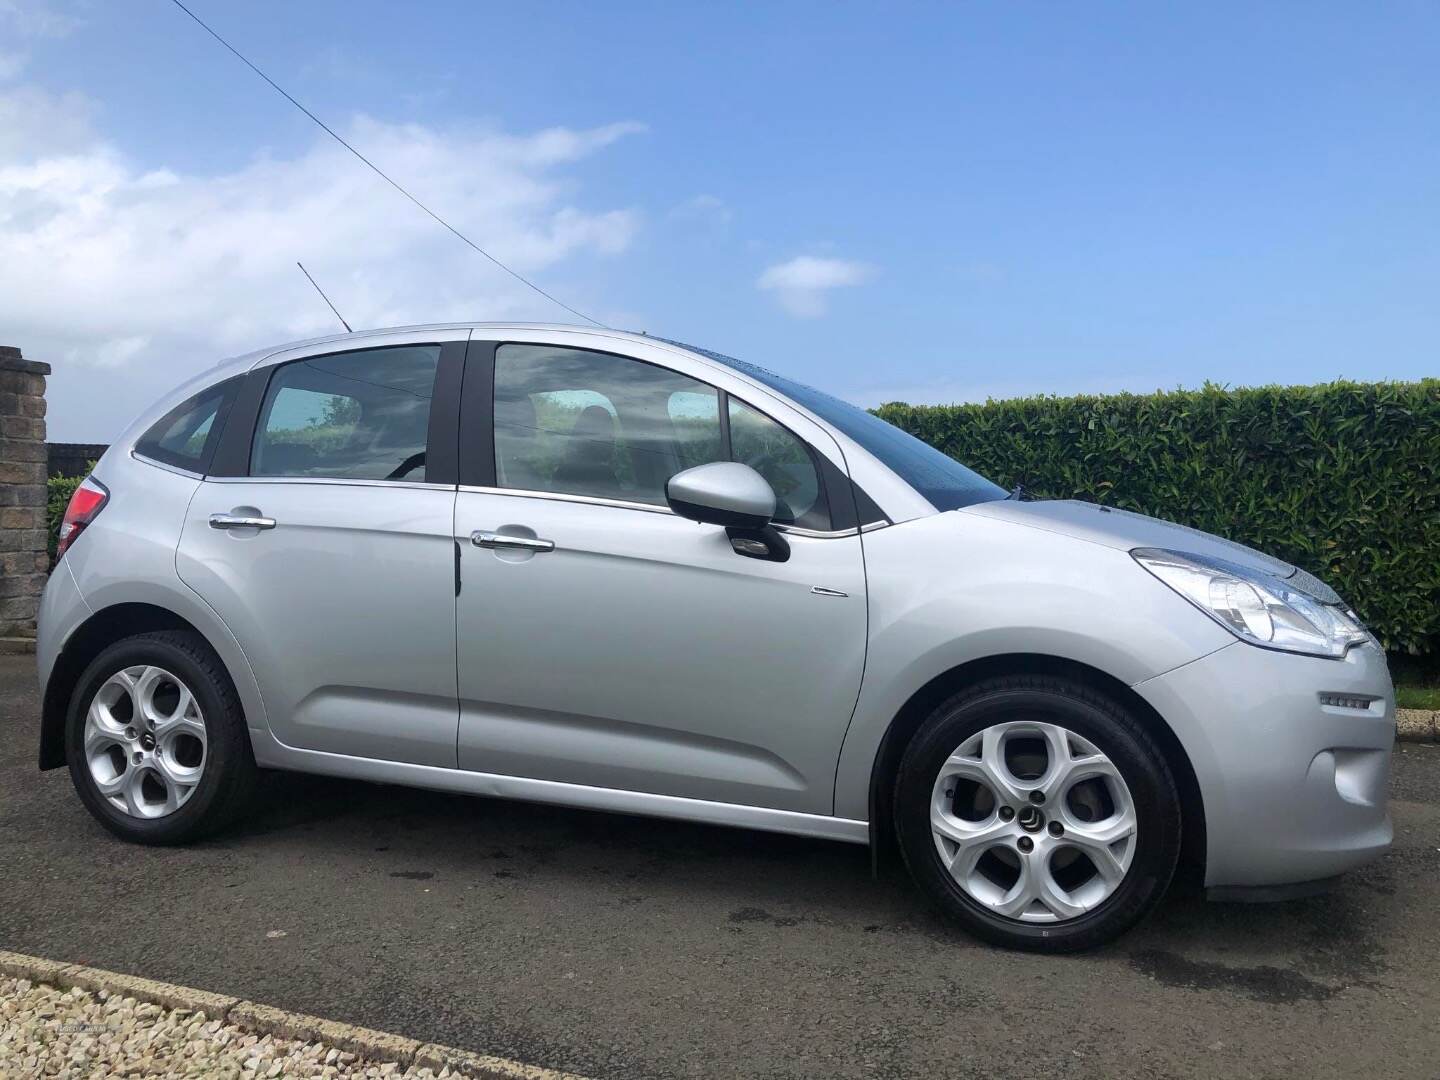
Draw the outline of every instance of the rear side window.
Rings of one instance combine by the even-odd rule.
[[[439,345],[374,349],[307,358],[278,367],[269,382],[252,446],[250,476],[424,481],[426,448],[432,395],[440,351]]]
[[[202,474],[207,470],[229,407],[244,376],[238,376],[205,389],[174,408],[143,434],[135,446],[136,453],[160,462]]]

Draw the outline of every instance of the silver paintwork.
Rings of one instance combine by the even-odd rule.
[[[128,816],[150,819],[168,816],[187,802],[202,778],[208,754],[207,732],[203,715],[191,689],[178,677],[160,667],[141,665],[118,670],[98,688],[87,709],[82,738],[85,761],[99,794]],[[174,701],[157,702],[157,692],[173,692]]]
[[[273,765],[303,772],[458,793],[570,806],[579,808],[745,828],[861,844],[868,843],[868,824],[863,820],[850,820],[826,814],[811,814],[740,804],[462,769],[436,767],[303,750],[285,750],[282,763]]]
[[[936,848],[945,867],[967,895],[999,915],[1025,922],[1056,922],[1078,917],[1107,899],[1124,880],[1133,858],[1138,826],[1133,799],[1120,772],[1100,749],[1061,725],[1030,721],[1016,721],[993,725],[967,739],[941,765],[932,788],[930,819]],[[1034,780],[1017,777],[1006,763],[1006,740],[1026,736],[1042,739],[1046,748],[1046,770]],[[956,783],[968,779],[987,792],[992,803],[988,816],[975,821],[956,814],[954,807]],[[1083,816],[1075,799],[1077,784],[1104,784],[1112,812],[1097,821]],[[1005,888],[984,872],[981,860],[988,852],[1015,863],[1016,879]],[[1055,861],[1066,858],[1090,865],[1068,889],[1056,879]]]
[[[714,462],[685,470],[672,476],[666,486],[667,498],[727,514],[738,514],[767,522],[775,515],[776,495],[770,485],[756,470],[745,464],[737,462]]]
[[[866,647],[865,568],[859,535],[822,539],[792,535],[790,561],[777,563],[736,556],[723,529],[666,514],[461,490],[455,502],[455,534],[467,537],[476,529],[554,541],[553,553],[465,548],[462,593],[452,602],[457,630],[459,707],[458,768],[816,814],[832,814],[835,758],[860,685]],[[817,584],[851,594],[847,599],[822,598],[809,592]]]
[[[210,483],[200,483],[186,511],[172,572],[242,641],[246,661],[265,697],[272,733],[287,746],[453,767],[456,738],[453,489],[396,486],[393,490],[343,484]],[[274,519],[274,528],[210,528],[211,514]]]
[[[1027,654],[1082,664],[1134,692],[1174,734],[1201,788],[1207,839],[1207,885],[1275,885],[1333,875],[1383,853],[1392,836],[1384,799],[1395,707],[1383,653],[1367,644],[1336,660],[1282,654],[1241,643],[1133,562],[1131,547],[1169,547],[1289,572],[1268,556],[1159,521],[1074,503],[995,502],[944,514],[836,429],[738,371],[647,336],[552,326],[468,323],[330,337],[240,357],[179,388],[133,424],[95,468],[112,499],[56,568],[42,601],[37,657],[43,683],[68,639],[91,614],[119,604],[150,604],[176,613],[208,639],[234,680],[259,765],[866,841],[872,767],[885,732],[910,697],[932,680],[971,662]],[[369,481],[204,479],[133,456],[135,438],[199,386],[257,367],[336,350],[472,337],[620,352],[707,382],[776,418],[863,487],[889,521],[822,535],[787,529],[793,556],[783,565],[735,556],[722,529],[681,519],[664,507],[543,493]],[[554,551],[473,546],[474,532],[555,543]],[[275,527],[211,528],[211,514],[274,519]],[[1323,704],[1321,694],[1370,701],[1364,709]],[[465,585],[456,598],[453,574],[458,541]]]

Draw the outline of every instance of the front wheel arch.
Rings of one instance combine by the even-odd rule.
[[[123,603],[104,608],[92,615],[73,631],[53,666],[45,686],[42,705],[39,766],[42,771],[66,766],[64,732],[72,696],[79,678],[93,660],[108,646],[124,638],[155,631],[182,631],[200,637],[219,658],[219,653],[203,632],[187,620],[166,608],[146,603]],[[235,683],[233,674],[227,670],[231,683]]]
[[[913,735],[933,709],[960,690],[988,678],[1013,675],[1049,675],[1068,678],[1085,683],[1141,718],[1164,754],[1181,797],[1182,843],[1176,881],[1181,888],[1196,888],[1204,881],[1206,855],[1206,822],[1203,795],[1187,753],[1168,723],[1150,704],[1119,679],[1087,664],[1044,654],[1006,654],[971,661],[940,674],[915,692],[892,720],[880,742],[871,771],[869,791],[869,829],[873,871],[899,860],[894,827],[893,789],[900,762]]]

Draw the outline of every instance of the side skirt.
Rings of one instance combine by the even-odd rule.
[[[427,789],[760,830],[868,845],[869,823],[849,819],[640,792],[341,755],[286,746],[252,729],[252,740],[266,739],[270,750],[258,763],[265,767]]]

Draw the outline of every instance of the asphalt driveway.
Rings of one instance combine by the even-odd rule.
[[[897,871],[872,880],[865,850],[838,844],[277,774],[267,778],[260,807],[243,827],[192,849],[146,849],[116,842],[82,811],[65,772],[36,772],[38,710],[31,657],[0,657],[0,948],[168,980],[448,1044],[607,1077],[730,1076],[926,1077],[1335,1076],[1436,1077],[1440,1057],[1440,746],[1404,745],[1395,752],[1396,849],[1329,896],[1280,906],[1210,905],[1192,896],[1172,899],[1144,926],[1100,953],[1053,960],[983,947],[934,916]]]

